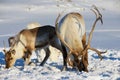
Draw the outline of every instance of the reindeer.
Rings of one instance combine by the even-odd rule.
[[[82,15],[78,13],[74,12],[66,14],[59,22],[58,24],[58,21],[61,16],[61,14],[59,14],[59,15],[56,19],[55,25],[56,27],[56,32],[58,37],[61,41],[66,47],[67,51],[68,51],[67,58],[65,58],[65,61],[69,63],[68,64],[72,66],[73,67],[78,67],[76,68],[80,71],[83,71],[81,70],[88,72],[88,68],[87,70],[88,64],[88,49],[95,51],[100,57],[102,59],[101,53],[105,53],[106,51],[105,52],[101,52],[96,49],[91,47],[90,44],[92,38],[92,34],[96,25],[96,23],[100,20],[103,25],[102,16],[101,14],[95,5],[93,9],[90,9],[95,13],[96,17],[96,19],[94,23],[93,24],[92,29],[90,33],[88,39],[88,43],[86,40],[86,34],[85,23]],[[72,55],[73,59],[73,60],[70,58]]]
[[[37,49],[44,49],[46,51],[46,55],[44,59],[40,65],[43,66],[46,61],[48,58],[50,54],[49,48],[48,48],[50,44],[53,47],[57,48],[59,50],[63,53],[64,53],[63,56],[64,59],[64,56],[67,56],[66,50],[64,46],[62,44],[57,37],[55,30],[55,27],[54,26],[46,25],[44,26],[39,27],[32,29],[25,29],[21,31],[14,37],[14,41],[13,42],[15,43],[12,43],[10,49],[8,51],[4,49],[5,54],[6,68],[8,68],[12,67],[15,63],[17,59],[22,58],[25,60],[25,64],[28,64],[26,65],[30,64],[30,56],[32,55],[32,51],[36,50]],[[64,60],[64,65],[66,65],[65,61]]]
[[[56,58],[60,55],[59,54],[58,52],[55,52],[54,48],[50,46],[49,48],[50,52],[50,60],[53,61],[57,61],[58,58]],[[33,23],[29,23],[26,28],[27,29],[31,29],[42,26],[37,22],[31,22]],[[39,53],[43,50],[39,49],[36,49],[38,50],[35,50],[35,52],[31,54],[37,53],[36,54],[36,56],[37,58],[35,62],[41,62],[40,59],[41,59],[40,56],[44,57]],[[14,44],[15,38],[15,36],[10,36],[8,39],[8,43],[10,48],[13,42]],[[44,50],[45,52],[47,51],[45,50]],[[42,59],[43,59],[43,58],[42,57]]]

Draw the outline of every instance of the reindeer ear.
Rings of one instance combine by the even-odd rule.
[[[14,49],[10,52],[15,55],[16,51]]]
[[[3,49],[3,51],[6,55],[7,51],[7,50]]]

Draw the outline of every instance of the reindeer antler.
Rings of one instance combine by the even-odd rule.
[[[5,41],[3,39],[3,43],[5,50],[6,48]]]
[[[88,44],[89,46],[92,38],[92,37],[94,29],[98,20],[101,20],[102,25],[103,24],[102,15],[99,11],[95,5],[94,4],[94,9],[90,9],[95,13],[96,17],[96,19],[94,23],[90,33],[88,39]],[[95,10],[96,10],[96,11],[95,12]]]
[[[6,48],[5,41],[3,40],[4,49],[3,50],[5,54],[6,52]]]
[[[103,24],[102,15],[95,5],[93,5],[93,8],[95,9],[91,9],[95,14],[97,19],[101,20],[102,25]],[[98,12],[95,12],[96,11]]]
[[[101,55],[102,53],[106,53],[108,51],[102,52],[101,52],[94,48],[91,48],[90,43],[92,38],[93,32],[95,28],[97,21],[99,21],[100,20],[103,25],[102,15],[95,5],[92,6],[95,8],[91,9],[95,14],[96,15],[96,19],[93,25],[90,33],[88,37],[88,41],[86,46],[84,50],[82,52],[84,57],[85,53],[85,51],[89,49],[95,51],[99,56],[102,61],[102,56]]]

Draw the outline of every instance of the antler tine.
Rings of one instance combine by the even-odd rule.
[[[95,14],[98,20],[100,20],[103,25],[102,15],[98,9],[95,5],[92,6],[95,8],[91,9]]]
[[[102,52],[101,52],[98,50],[94,48],[89,47],[91,48],[88,49],[95,51],[98,55],[100,58],[101,61],[102,59],[102,55],[100,55],[107,52],[107,50]]]
[[[102,57],[101,54],[106,52],[101,52],[96,49],[92,48],[91,48],[90,44],[92,37],[94,29],[98,20],[101,20],[101,23],[103,23],[102,18],[102,16],[100,12],[95,5],[93,5],[94,9],[90,9],[95,13],[96,17],[96,19],[93,25],[88,37],[88,41],[86,46],[82,52],[84,56],[85,55],[85,51],[89,49],[90,49],[96,52],[99,56],[102,61]]]
[[[100,12],[95,5],[91,5],[93,6],[95,10],[97,10],[98,13],[100,13]]]
[[[64,9],[61,13],[59,13],[58,17],[57,17],[55,22],[55,26],[57,26],[58,22],[58,21],[61,16],[65,11]]]
[[[97,13],[93,10],[95,9],[89,9],[92,10],[95,14],[97,18]]]
[[[55,22],[55,26],[57,26],[58,22],[59,19],[61,15],[59,14]]]
[[[6,48],[4,40],[3,41],[4,49],[3,50],[6,55],[7,50],[6,52]]]
[[[94,29],[98,20],[100,19],[102,24],[104,22],[102,21],[102,16],[101,16],[101,13],[99,11],[96,6],[94,6],[94,9],[91,9],[95,14],[96,15],[96,19],[93,25],[92,29],[89,35],[89,37],[88,37],[88,44],[90,44],[90,42],[92,37],[92,33],[93,33]],[[97,10],[95,11],[95,10]],[[98,11],[96,12],[96,11]]]
[[[3,42],[4,48],[6,51],[6,47],[4,39]]]

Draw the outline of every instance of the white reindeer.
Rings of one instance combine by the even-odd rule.
[[[88,39],[88,43],[86,40],[86,34],[85,23],[82,15],[78,13],[75,12],[69,13],[62,18],[58,23],[58,21],[61,15],[61,14],[57,17],[55,25],[56,25],[56,32],[58,37],[61,41],[66,47],[68,51],[68,54],[65,60],[73,67],[76,67],[80,70],[78,71],[83,71],[81,70],[88,72],[87,65],[88,67],[88,54],[87,50],[89,49],[94,51],[97,52],[97,53],[101,58],[102,59],[101,53],[105,53],[103,52],[101,52],[94,48],[92,48],[90,47],[90,43],[92,36],[92,34],[96,25],[97,21],[101,20],[101,23],[103,23],[102,19],[102,15],[101,14],[95,5],[94,8],[92,10],[95,14],[96,15],[96,19],[92,27],[92,29],[90,33]],[[73,56],[73,61],[71,58],[69,61],[70,56]],[[67,67],[63,68],[66,69],[66,68]]]

